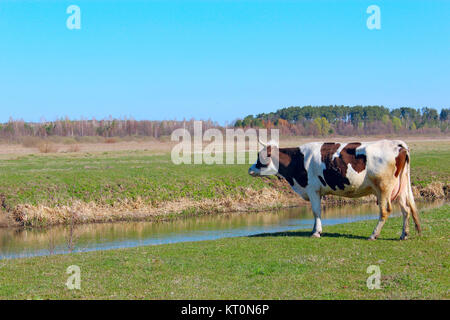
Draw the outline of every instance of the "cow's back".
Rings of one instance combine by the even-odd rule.
[[[331,142],[325,143],[319,142],[315,142],[302,145],[300,149],[304,155],[305,167],[308,173],[309,186],[310,190],[318,190],[322,195],[329,194],[333,194],[348,197],[359,197],[373,193],[373,185],[375,180],[383,179],[387,175],[392,175],[392,170],[395,170],[395,159],[398,154],[400,146],[407,149],[407,145],[403,141],[397,140],[380,140],[371,142]]]
[[[382,140],[369,143],[365,146],[365,151],[367,159],[367,168],[369,176],[382,177],[389,173],[393,170],[395,171],[396,158],[398,155],[401,148],[408,150],[408,147],[404,141],[398,140]]]

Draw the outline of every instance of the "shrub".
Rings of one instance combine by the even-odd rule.
[[[49,141],[45,141],[40,144],[39,143],[38,150],[42,153],[54,153],[58,152],[58,147],[51,142]]]
[[[79,152],[81,149],[80,145],[78,144],[73,144],[68,148],[67,152]]]

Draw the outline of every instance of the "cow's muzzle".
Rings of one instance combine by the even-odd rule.
[[[255,168],[255,166],[253,166],[249,168],[248,173],[250,175],[255,177],[260,175],[259,169]]]

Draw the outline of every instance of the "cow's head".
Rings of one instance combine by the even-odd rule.
[[[253,176],[275,175],[278,174],[278,154],[279,150],[278,146],[275,142],[271,141],[266,144],[259,142],[263,145],[263,149],[259,151],[258,156],[257,162],[249,168],[248,173]]]

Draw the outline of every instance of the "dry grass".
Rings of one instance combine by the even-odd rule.
[[[78,144],[73,144],[68,147],[67,152],[73,153],[80,152],[81,150],[81,146]]]
[[[42,139],[41,139],[37,137],[24,137],[22,140],[22,146],[24,146],[26,148],[36,148],[42,143]]]
[[[157,141],[144,141],[142,142],[134,141],[128,142],[106,143],[77,143],[80,147],[82,152],[97,154],[107,152],[145,151],[147,151],[151,154],[170,153],[175,143],[164,143]],[[14,159],[18,156],[34,154],[38,153],[39,151],[37,147],[29,148],[19,144],[0,144],[0,160]],[[54,143],[59,152],[63,153],[67,152],[71,152],[72,145],[68,145],[63,143]]]
[[[58,147],[53,143],[49,141],[44,141],[38,145],[38,148],[39,152],[44,153],[57,153],[58,151]]]
[[[423,187],[417,187],[413,186],[413,193],[415,198],[429,199],[431,200],[448,198],[450,195],[449,190],[449,186],[441,182],[433,182],[428,185]]]
[[[111,138],[106,138],[105,141],[105,143],[109,144],[113,144],[118,142],[118,139],[117,138],[109,137]]]
[[[277,208],[298,206],[300,202],[306,204],[299,197],[293,194],[286,194],[271,188],[266,188],[256,191],[248,187],[244,196],[233,197],[229,196],[219,199],[194,200],[187,198],[183,198],[173,201],[166,202],[153,206],[139,198],[134,201],[125,199],[117,202],[112,205],[103,205],[92,202],[88,203],[76,201],[70,206],[49,207],[42,205],[21,204],[12,210],[11,218],[21,225],[34,226],[66,224],[73,223],[79,224],[84,223],[135,220],[146,220],[163,219],[181,212],[187,214],[202,214],[257,211]]]
[[[116,142],[107,142],[103,137],[79,137],[73,138],[67,136],[60,139],[48,138],[57,148],[61,152],[70,152],[71,145],[76,144],[82,146],[83,152],[97,153],[104,152],[129,151],[147,151],[161,153],[170,153],[173,147],[176,143],[166,140],[167,141],[152,139],[140,140],[126,139],[124,138],[120,139],[114,138]],[[44,140],[36,137],[24,137],[21,144],[0,144],[0,159],[10,159],[16,156],[36,153],[36,149]],[[450,138],[439,137],[435,139],[427,137],[395,137],[399,139],[405,140],[413,151],[429,151],[431,152],[435,150],[446,149],[450,148]],[[365,141],[382,139],[384,137],[330,137],[328,138],[282,137],[280,143],[282,147],[296,146],[313,141]]]

